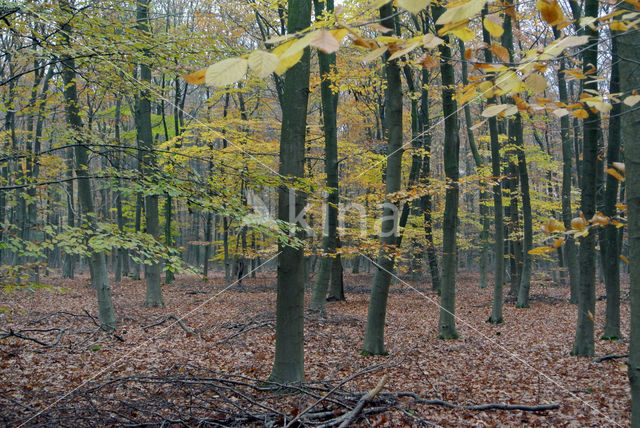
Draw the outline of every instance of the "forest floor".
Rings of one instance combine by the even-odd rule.
[[[296,391],[275,390],[266,382],[273,360],[275,332],[275,276],[261,273],[256,279],[245,279],[243,286],[226,289],[220,277],[206,282],[194,277],[179,277],[173,284],[162,286],[166,308],[144,308],[145,282],[126,279],[112,288],[119,325],[115,335],[108,335],[96,328],[97,302],[86,276],[71,281],[47,276],[42,282],[62,289],[0,290],[0,328],[6,337],[0,341],[0,425],[7,426],[239,426],[285,426],[295,415],[308,427],[333,418],[334,423],[387,373],[388,379],[380,394],[367,404],[357,422],[358,426],[629,426],[630,406],[626,357],[599,362],[571,356],[577,308],[568,303],[568,287],[555,286],[547,276],[536,277],[531,289],[531,309],[516,309],[512,298],[505,298],[504,323],[496,326],[485,322],[491,311],[492,288],[478,289],[478,275],[460,273],[457,284],[457,324],[460,340],[437,340],[438,295],[430,290],[430,282],[409,281],[392,284],[387,313],[386,342],[389,356],[365,357],[360,354],[367,313],[370,275],[345,275],[347,302],[328,303],[327,318],[308,313],[305,325],[305,368],[308,385]],[[558,403],[559,409],[542,411],[466,409],[462,407],[490,403],[536,405]],[[596,355],[626,354],[628,343],[625,338],[616,342],[597,340]],[[603,285],[597,287],[596,338],[602,334],[605,306]],[[622,336],[628,337],[629,304],[628,283],[622,284]],[[458,408],[422,403],[399,392],[411,392],[426,400],[440,400],[462,406]]]

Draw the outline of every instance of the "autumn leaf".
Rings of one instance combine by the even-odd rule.
[[[555,248],[547,246],[540,246],[542,247],[537,247],[532,249],[528,251],[528,254],[533,255],[538,255],[547,254],[555,251]]]
[[[582,108],[572,111],[572,114],[576,117],[581,119],[585,119],[589,117],[589,115],[587,111],[585,109]]]
[[[608,168],[604,171],[618,180],[620,181],[624,181],[625,179],[618,171],[617,169],[613,168]]]
[[[266,77],[275,71],[277,67],[280,60],[277,55],[267,52],[259,50],[255,50],[249,55],[248,60],[248,66],[258,77],[262,78]]]
[[[509,107],[509,105],[507,104],[492,104],[494,105],[490,105],[482,112],[481,116],[488,118],[493,117],[501,113]]]
[[[627,97],[626,97],[623,102],[626,105],[632,107],[639,102],[640,102],[640,95],[631,95]]]
[[[545,91],[547,87],[547,82],[545,78],[541,74],[533,73],[526,78],[525,81],[526,86],[530,89],[534,96],[535,95],[539,94]]]
[[[248,65],[247,59],[236,57],[223,60],[212,65],[206,69],[205,76],[205,81],[208,87],[209,86],[221,87],[233,84],[244,78],[247,71]]]
[[[440,16],[436,22],[436,25],[444,25],[461,21],[463,21],[480,13],[487,0],[472,0],[457,6],[448,9]]]
[[[536,7],[540,13],[544,21],[553,26],[557,25],[561,23],[565,20],[562,10],[559,5],[557,1],[537,0]]]
[[[184,80],[191,84],[196,85],[205,83],[205,76],[207,68],[203,68],[193,73],[186,75],[182,76]]]
[[[498,57],[501,61],[506,62],[504,63],[510,62],[510,55],[508,50],[502,46],[496,45],[492,45],[489,49],[492,53]]]
[[[422,42],[425,49],[432,49],[438,46],[443,43],[444,43],[444,40],[431,33],[428,33],[423,36]]]
[[[504,32],[503,24],[502,20],[499,16],[495,14],[491,14],[486,16],[483,21],[483,24],[485,28],[490,34],[493,37],[497,39],[501,37]]]
[[[571,225],[572,229],[574,229],[580,231],[584,230],[587,226],[587,221],[582,217],[576,217],[571,220]]]
[[[322,29],[317,33],[315,37],[311,40],[310,45],[327,54],[330,54],[337,51],[339,48],[339,43],[336,39],[328,30]]]
[[[414,15],[425,9],[431,2],[431,0],[397,0],[397,4],[402,8],[409,11]]]
[[[625,164],[622,162],[614,162],[612,163],[613,167],[614,167],[623,173],[625,173],[626,167],[625,169]]]

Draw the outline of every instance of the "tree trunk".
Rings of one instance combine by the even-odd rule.
[[[579,260],[581,271],[578,298],[578,315],[575,340],[572,352],[573,355],[582,356],[592,356],[594,352],[594,325],[593,318],[595,314],[595,234],[590,232],[587,236],[580,238]],[[599,115],[587,109],[589,116],[583,120],[583,150],[582,175],[581,210],[587,220],[591,219],[595,213],[596,199],[596,188],[598,136],[600,122]],[[583,73],[597,75],[598,31],[588,26],[583,29],[590,40],[583,52]],[[594,0],[585,0],[585,16],[598,16],[598,2]],[[585,80],[584,89],[598,90],[597,80]]]
[[[339,203],[337,147],[337,116],[338,94],[334,93],[331,87],[330,73],[335,69],[336,59],[335,54],[326,54],[318,51],[319,67],[321,79],[321,92],[323,127],[325,142],[325,162],[326,184],[329,190],[327,201],[327,216],[326,225],[323,225],[323,255],[310,303],[311,308],[321,313],[325,312],[325,298],[330,278],[338,274],[342,275],[341,260],[335,256],[338,214],[337,209]],[[322,15],[323,9],[322,3],[318,0],[314,0],[315,13],[316,19]],[[326,11],[332,14],[334,7],[333,0],[326,0]],[[343,292],[337,295],[332,294],[332,298],[343,300],[344,296]],[[342,278],[335,278],[336,282],[342,283]]]
[[[529,185],[529,180],[526,161],[523,133],[522,116],[518,113],[514,121],[519,174],[522,199],[523,224],[524,230],[524,237],[522,253],[523,263],[520,279],[519,290],[517,302],[517,306],[523,308],[529,307],[529,296],[531,276],[531,256],[528,252],[532,249],[533,241],[533,235],[532,214]]]
[[[500,147],[496,117],[492,117],[488,119],[489,126],[491,155],[492,175],[494,180],[493,189],[494,215],[495,257],[495,268],[492,313],[488,321],[494,324],[502,323],[504,268],[504,228],[502,198],[502,184],[499,178],[501,175],[501,162]],[[490,51],[486,48],[485,53],[485,62],[492,63],[493,59]],[[483,27],[483,40],[490,44],[490,36],[487,30]],[[490,103],[495,103],[495,96],[487,100]],[[486,6],[483,12],[483,17],[487,12]]]
[[[445,205],[443,223],[443,262],[442,283],[440,293],[441,298],[439,322],[439,337],[443,339],[457,339],[458,335],[455,324],[455,289],[456,283],[457,249],[456,237],[458,216],[459,178],[459,142],[457,112],[457,104],[455,98],[455,80],[451,50],[448,44],[451,36],[446,36],[444,44],[439,46],[441,57],[440,63],[442,90],[442,108],[444,119],[444,167],[446,179]],[[445,11],[443,7],[435,7],[432,12],[435,20]]]
[[[276,312],[276,338],[274,364],[269,380],[281,383],[295,383],[304,382],[304,250],[279,242]],[[300,61],[286,72],[283,94],[279,173],[283,176],[296,178],[304,176],[305,144],[310,67],[310,48],[306,48]],[[278,219],[291,222],[304,208],[307,196],[300,192],[293,193],[293,190],[281,185],[278,192]],[[294,33],[309,26],[311,18],[311,2],[307,0],[289,0],[287,33]],[[304,239],[304,231],[298,231],[298,238]],[[293,201],[289,200],[292,193],[296,197]]]
[[[139,147],[143,149],[142,158],[143,163],[141,170],[144,177],[148,179],[155,173],[156,158],[153,149],[153,140],[151,118],[151,105],[150,92],[147,88],[151,85],[151,69],[146,63],[140,63],[140,77],[143,87],[138,96],[136,108],[137,139]],[[145,264],[146,297],[145,306],[158,307],[164,307],[161,290],[161,264],[155,257],[150,264]],[[156,240],[160,237],[159,216],[159,198],[156,193],[144,196],[145,208],[146,232]],[[149,32],[149,0],[138,0],[136,21],[138,30],[145,33]],[[145,61],[150,53],[145,48]]]
[[[363,353],[369,355],[385,355],[387,352],[384,345],[384,329],[388,294],[395,258],[397,207],[386,199],[384,204],[380,240],[382,248],[379,253],[376,272],[374,276],[369,304],[366,329],[364,338]],[[387,148],[387,156],[385,194],[390,195],[400,190],[401,184],[402,134],[402,86],[399,66],[396,60],[386,62],[386,73],[387,91],[385,105]],[[381,25],[393,30],[394,26],[393,9],[392,4],[386,4],[380,8]],[[386,54],[385,59],[390,55]]]
[[[68,125],[73,131],[73,136],[75,144],[75,167],[78,184],[78,194],[80,205],[80,210],[85,216],[90,228],[95,232],[97,229],[97,225],[90,182],[87,176],[88,170],[88,157],[86,142],[83,138],[83,126],[80,114],[75,71],[75,60],[68,54],[64,54],[62,58],[62,71],[64,87],[64,95],[66,119]],[[92,252],[89,259],[91,270],[92,287],[97,291],[99,311],[99,317],[101,325],[104,329],[112,330],[116,328],[117,324],[114,312],[106,263],[106,255],[102,252]],[[67,20],[61,27],[65,45],[70,48],[71,26]],[[66,11],[71,12],[71,8],[67,2],[61,1],[61,8]]]
[[[602,339],[615,340],[620,339],[620,286],[619,253],[618,230],[613,224],[608,224],[603,231],[604,239],[600,241],[606,291],[607,297],[605,327]],[[613,162],[620,162],[621,138],[621,120],[620,116],[622,109],[621,103],[614,103],[609,116],[609,126],[607,156],[607,168],[614,168]],[[611,218],[615,215],[617,210],[616,205],[618,189],[618,181],[614,176],[606,174],[606,187],[604,197],[604,204],[603,214]],[[609,94],[620,93],[620,79],[617,49],[618,40],[617,35],[612,34],[611,40],[612,52],[612,64]],[[627,146],[634,144],[628,143]]]
[[[572,209],[571,204],[572,150],[572,142],[570,134],[570,128],[569,117],[565,115],[560,120],[561,127],[560,132],[562,144],[563,173],[562,180],[562,218],[564,226],[567,230],[571,230]],[[569,272],[570,294],[570,303],[576,304],[577,300],[580,268],[578,264],[577,251],[574,238],[572,234],[568,234],[565,238],[565,243],[564,247],[566,264]],[[559,69],[557,74],[560,102],[568,104],[568,96],[564,72],[565,66],[565,61],[561,60]],[[560,36],[560,31],[554,28],[554,34],[557,40]]]

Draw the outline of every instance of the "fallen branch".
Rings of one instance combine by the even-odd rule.
[[[344,428],[352,424],[362,412],[365,405],[373,399],[382,389],[388,380],[390,375],[386,374],[380,379],[376,387],[364,394],[362,396],[358,401],[353,409],[339,417],[331,420],[318,426],[321,428],[328,428],[339,425],[339,428]]]
[[[476,405],[468,405],[466,406],[437,399],[435,400],[430,400],[419,397],[417,394],[409,392],[399,392],[397,393],[385,394],[385,396],[392,395],[399,397],[408,397],[413,398],[416,403],[431,405],[438,405],[453,409],[458,409],[479,411],[486,410],[511,410],[534,411],[539,411],[554,410],[559,408],[559,404],[553,403],[538,405],[508,404],[496,403],[492,403]]]
[[[9,331],[2,331],[0,334],[0,339],[4,339],[10,337],[15,337],[26,340],[32,341],[46,347],[54,347],[59,343],[61,338],[65,331],[64,329],[58,328],[51,328],[47,329],[28,329],[16,331],[9,329]],[[22,334],[25,332],[49,332],[51,331],[57,331],[58,333],[56,338],[51,343],[44,342],[40,340],[33,337]]]
[[[593,359],[593,362],[599,363],[604,361],[622,358],[628,358],[629,354],[608,354],[610,355],[606,355]]]
[[[202,340],[200,333],[187,327],[181,319],[172,314],[162,317],[157,321],[153,323],[146,326],[140,327],[144,330],[163,324],[167,321],[172,319],[177,322],[173,323],[178,325],[188,334],[197,336],[198,338]]]
[[[106,333],[111,336],[115,338],[121,342],[125,342],[125,339],[115,333],[114,329],[110,327],[98,322],[96,318],[92,315],[85,309],[84,310],[85,313],[98,328]]]

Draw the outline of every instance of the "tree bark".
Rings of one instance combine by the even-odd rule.
[[[276,320],[276,338],[274,364],[269,380],[281,383],[295,383],[304,381],[304,249],[279,242],[277,281]],[[279,174],[295,179],[304,175],[305,144],[310,67],[310,48],[306,48],[300,61],[286,72],[283,93]],[[289,200],[292,190],[282,184],[278,193],[278,219],[291,222],[304,208],[307,196],[301,192],[295,192],[293,201]],[[309,26],[311,19],[311,0],[289,0],[287,32],[294,33]],[[297,237],[304,238],[304,232],[300,231]]]
[[[579,356],[594,356],[594,324],[593,319],[595,312],[595,233],[590,233],[580,239],[579,261],[581,270],[578,299],[578,313],[575,339],[572,354]],[[583,120],[583,145],[581,211],[588,221],[595,214],[596,198],[596,190],[598,135],[600,123],[599,115],[587,109],[589,116]],[[583,53],[583,74],[597,76],[598,31],[588,26],[583,30],[590,40]],[[598,2],[594,0],[585,0],[585,16],[598,16]],[[597,81],[589,78],[584,84],[584,89],[598,90]]]
[[[321,313],[325,313],[325,299],[330,278],[334,275],[342,275],[342,268],[338,269],[337,264],[341,263],[340,259],[334,254],[337,246],[336,239],[338,215],[337,208],[339,203],[337,147],[337,116],[338,94],[334,93],[331,87],[330,73],[335,69],[336,61],[336,54],[326,54],[318,51],[319,68],[321,80],[321,92],[323,127],[325,142],[325,162],[326,184],[329,190],[327,200],[327,216],[326,225],[323,225],[323,252],[316,282],[314,286],[310,304],[311,308]],[[318,0],[314,0],[315,15],[317,20],[323,12],[323,4]],[[325,0],[326,12],[332,13],[334,9],[333,0]],[[331,296],[336,299],[344,298],[344,293]],[[342,283],[342,277],[334,279]]]
[[[442,283],[440,293],[439,337],[443,339],[457,339],[458,335],[455,324],[455,296],[457,257],[457,246],[456,237],[458,216],[459,178],[459,143],[457,111],[457,104],[455,98],[455,80],[451,50],[449,46],[450,36],[446,36],[444,44],[439,46],[441,58],[440,63],[442,90],[442,107],[444,119],[444,167],[446,179],[445,204],[443,223],[443,262]],[[434,20],[436,19],[445,11],[441,6],[433,9]]]
[[[399,66],[397,60],[386,61],[386,73],[387,91],[385,103],[385,113],[387,124],[385,128],[387,140],[387,158],[385,192],[387,198],[384,203],[380,242],[382,247],[379,253],[376,272],[374,276],[369,304],[366,329],[364,338],[363,353],[369,355],[385,355],[387,352],[384,345],[384,330],[388,293],[395,260],[395,253],[397,217],[397,207],[389,201],[388,196],[400,190],[401,182],[402,134],[402,86]],[[387,4],[380,8],[381,25],[394,30],[393,8],[391,4]],[[390,55],[386,54],[385,59]]]
[[[75,169],[77,180],[80,209],[84,215],[92,232],[97,232],[97,224],[90,182],[87,176],[88,168],[88,156],[86,142],[83,138],[84,133],[82,121],[80,114],[75,71],[75,62],[71,55],[65,53],[61,60],[64,88],[63,95],[64,95],[66,119],[68,126],[72,129],[75,142]],[[117,324],[114,312],[106,263],[106,253],[92,251],[89,257],[92,285],[96,291],[98,297],[99,317],[102,328],[109,330],[115,329]],[[71,48],[70,35],[72,31],[70,22],[68,21],[61,25],[64,43],[66,47]],[[67,2],[61,0],[60,4],[62,9],[70,12],[71,8]]]

